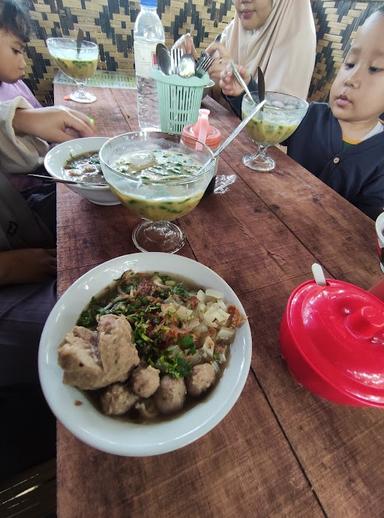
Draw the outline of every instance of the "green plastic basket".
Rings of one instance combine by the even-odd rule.
[[[161,130],[168,133],[181,134],[184,127],[197,121],[204,88],[212,83],[207,72],[201,79],[195,76],[188,78],[184,78],[177,75],[166,75],[159,70],[153,68],[152,75],[156,82],[159,102],[160,120]]]

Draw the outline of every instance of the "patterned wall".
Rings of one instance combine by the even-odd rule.
[[[138,0],[29,0],[34,34],[28,46],[28,55],[30,59],[27,82],[42,102],[52,102],[52,81],[55,71],[55,66],[47,51],[45,41],[49,36],[69,36],[76,37],[78,29],[82,27],[86,38],[98,43],[100,50],[99,68],[112,71],[119,70],[134,74],[133,57],[133,25],[140,8]],[[313,9],[318,37],[317,58],[309,97],[314,100],[326,100],[331,82],[341,62],[351,36],[364,19],[384,2],[368,0],[359,2],[344,0],[334,1],[312,0]],[[166,43],[169,47],[182,34],[189,31],[193,36],[197,48],[204,49],[233,17],[234,11],[231,0],[158,0],[158,10],[166,32]]]
[[[343,60],[343,57],[348,50],[350,41],[353,37],[356,30],[371,13],[375,11],[379,7],[384,5],[384,1],[377,1],[373,0],[361,1],[337,0],[339,1],[311,0],[314,14],[317,36],[317,51],[316,62],[309,94],[309,99],[314,100],[323,101],[327,100],[331,84]]]

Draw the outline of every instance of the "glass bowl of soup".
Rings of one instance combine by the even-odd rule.
[[[184,245],[185,237],[182,231],[173,221],[187,214],[197,206],[215,172],[215,160],[207,167],[203,167],[212,156],[212,151],[204,144],[197,142],[184,143],[179,135],[153,131],[145,131],[122,134],[107,141],[100,150],[100,160],[103,173],[112,191],[126,208],[134,215],[145,220],[134,231],[132,236],[135,246],[142,251],[154,251],[174,253]]]

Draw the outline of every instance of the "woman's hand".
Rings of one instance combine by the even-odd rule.
[[[0,252],[0,285],[17,284],[23,284],[40,282],[56,274],[56,249],[39,249],[20,249]]]
[[[57,143],[67,141],[79,137],[86,137],[94,135],[94,123],[93,119],[78,111],[62,106],[56,107],[51,107],[28,109],[17,109],[13,121],[13,126],[16,133],[21,134],[33,135],[49,142]]]
[[[207,47],[206,52],[208,54],[216,60],[213,63],[210,67],[208,72],[211,79],[215,81],[216,84],[218,84],[222,73],[226,67],[232,60],[229,50],[223,45],[217,42],[214,42]]]
[[[191,54],[194,57],[195,61],[198,57],[196,49],[194,45],[193,39],[190,33],[186,33],[186,34],[180,37],[174,44],[172,48],[180,48],[183,52],[187,54]]]
[[[224,95],[233,96],[238,96],[243,93],[243,89],[236,79],[232,72],[231,65],[227,65],[222,72],[220,78],[219,85]],[[245,67],[239,65],[235,65],[239,73],[244,80],[247,85],[250,83],[251,77],[249,73]]]

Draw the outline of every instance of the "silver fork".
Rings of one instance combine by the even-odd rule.
[[[211,56],[207,54],[203,54],[198,60],[196,64],[195,73],[196,76],[200,78],[208,71],[210,67],[213,63],[215,59]]]
[[[171,51],[171,74],[178,74],[180,63],[181,58],[183,54],[183,53],[182,49],[178,48],[172,48]]]

